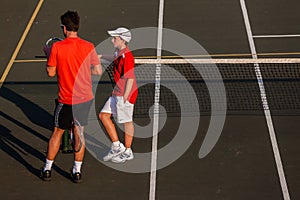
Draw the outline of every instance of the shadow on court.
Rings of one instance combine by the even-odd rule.
[[[40,166],[33,166],[23,158],[30,155],[44,162],[45,158],[45,154],[39,151],[34,147],[29,145],[13,135],[12,134],[11,130],[1,125],[0,126],[0,133],[1,131],[0,140],[0,148],[6,153],[17,161],[21,164],[30,172],[35,176],[39,177],[40,173]],[[12,102],[13,103],[22,110],[22,111],[31,122],[41,127],[49,130],[53,130],[52,124],[53,120],[53,116],[36,104],[18,94],[11,90],[5,87],[1,87],[1,97]],[[0,116],[31,134],[37,138],[43,141],[48,142],[48,138],[21,122],[17,120],[11,116],[1,111],[0,112]],[[70,178],[69,173],[63,170],[54,164],[53,169],[54,170],[65,178]]]
[[[46,111],[38,105],[34,103],[4,86],[3,88],[2,86],[0,93],[2,98],[3,98],[13,103],[23,111],[23,112],[30,121],[35,124],[46,129],[51,130],[53,129],[52,124],[53,120],[53,116],[51,115]],[[47,140],[49,139],[31,129],[30,132],[34,134],[36,136],[45,141],[49,141]]]
[[[45,159],[45,155],[31,146],[19,139],[12,135],[10,130],[5,127],[1,125],[0,126],[0,133],[1,131],[0,140],[0,147],[2,151],[3,151],[13,158],[21,164],[30,172],[34,175],[38,177],[40,176],[40,167],[42,166],[33,166],[23,158],[26,156],[31,155],[36,158],[42,161],[46,160]],[[66,178],[69,178],[69,174],[54,164],[53,169],[58,173]],[[11,117],[8,116],[2,112],[0,112],[0,115],[5,118],[16,124],[21,124],[21,123],[15,120],[11,120]],[[26,127],[24,124],[22,127]]]

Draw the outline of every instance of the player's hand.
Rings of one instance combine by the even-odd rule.
[[[126,102],[127,100],[128,102],[128,97],[123,96],[124,105]]]
[[[48,59],[50,55],[51,49],[51,47],[45,45],[43,49],[44,52],[47,58]]]

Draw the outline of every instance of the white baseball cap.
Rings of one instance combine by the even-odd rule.
[[[130,42],[131,38],[131,34],[130,30],[126,29],[128,28],[121,27],[119,28],[118,28],[115,30],[113,30],[107,31],[110,36],[118,36],[122,39],[127,42]]]

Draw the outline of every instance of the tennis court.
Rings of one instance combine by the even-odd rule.
[[[299,99],[300,55],[299,51],[300,28],[297,24],[300,14],[297,8],[300,4],[297,0],[282,1],[278,0],[235,0],[227,1],[207,0],[195,1],[191,0],[181,1],[116,1],[92,0],[86,1],[72,0],[32,1],[2,0],[0,10],[0,23],[2,27],[0,43],[1,104],[0,117],[0,170],[2,199],[67,199],[170,199],[286,199],[300,199],[300,168],[299,149],[300,109]],[[122,171],[99,162],[97,152],[103,152],[101,144],[105,139],[96,140],[88,133],[87,140],[94,142],[86,153],[83,169],[83,184],[76,185],[69,179],[69,173],[73,160],[72,154],[58,154],[52,173],[52,182],[43,182],[39,177],[39,171],[44,162],[48,139],[51,135],[54,100],[57,95],[56,79],[48,78],[45,72],[45,61],[34,57],[43,54],[42,46],[49,37],[62,37],[59,18],[66,10],[77,10],[81,17],[80,36],[97,45],[108,39],[107,30],[120,26],[126,26],[137,31],[144,27],[158,27],[152,39],[148,34],[139,36],[144,40],[152,43],[153,48],[139,49],[133,53],[142,63],[144,56],[151,58],[161,55],[168,58],[168,62],[177,61],[161,66],[161,88],[157,91],[157,61],[150,59],[151,63],[145,64],[147,71],[140,70],[144,85],[141,90],[136,109],[135,124],[140,127],[136,133],[138,137],[134,139],[133,150],[137,153],[149,153],[145,161],[148,171],[141,173],[131,173]],[[202,158],[198,153],[206,140],[207,132],[218,125],[212,124],[213,116],[207,82],[215,87],[216,81],[208,82],[195,76],[190,63],[181,63],[180,59],[173,57],[173,53],[163,46],[173,39],[166,37],[166,29],[173,30],[188,36],[200,44],[211,57],[223,62],[213,64],[219,71],[223,79],[226,95],[227,111],[220,134],[210,152]],[[198,129],[179,129],[182,122],[195,120],[195,114],[179,115],[180,109],[186,109],[187,113],[197,110],[194,104],[183,98],[186,104],[182,105],[180,101],[170,102],[175,98],[168,86],[178,88],[165,70],[164,66],[174,69],[185,75],[196,95],[196,100],[201,112],[201,120],[193,124]],[[171,146],[167,155],[180,154],[179,158],[160,168],[160,164],[167,158],[155,150],[162,149],[173,141],[178,134],[182,138],[191,138],[190,145],[179,153],[177,146]],[[111,87],[108,72],[98,83],[94,111],[98,112],[110,93]],[[155,111],[150,114],[158,118],[158,125],[148,115],[148,111],[155,101],[155,92],[160,92],[159,103],[165,107],[166,116]],[[262,63],[251,61],[258,58],[276,59],[275,64],[268,60]],[[126,164],[124,169],[130,169],[137,161]],[[208,58],[205,53],[195,56],[196,59]],[[284,61],[279,58],[292,58]],[[203,65],[196,63],[202,70]],[[233,58],[243,59],[232,61]]]

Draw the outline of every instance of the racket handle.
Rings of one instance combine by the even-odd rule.
[[[65,130],[65,131],[62,138],[61,145],[61,149],[62,153],[71,153],[73,152],[70,140],[70,132],[69,130]]]
[[[47,58],[47,56],[43,55],[36,55],[35,58]]]

